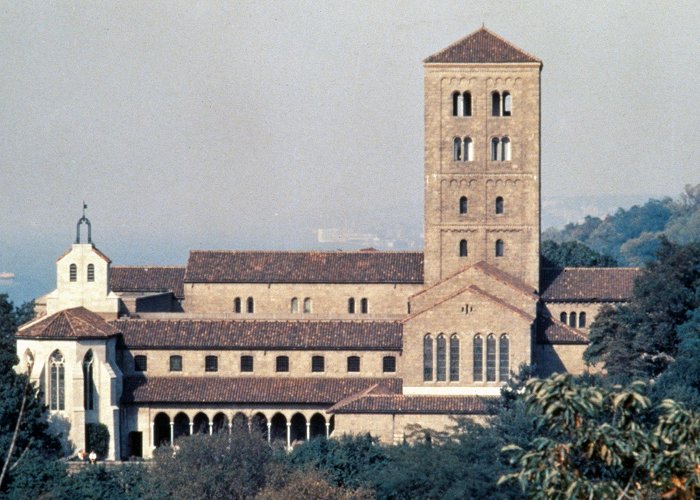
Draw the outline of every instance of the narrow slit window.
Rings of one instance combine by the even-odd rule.
[[[307,314],[312,312],[312,299],[308,297],[304,299],[303,306],[303,311],[306,315]]]
[[[290,308],[291,313],[298,313],[299,309],[298,299],[295,297],[291,299]]]
[[[499,92],[493,92],[492,95],[492,116],[496,117],[500,116],[501,106],[501,97]]]
[[[366,298],[362,298],[360,302],[360,306],[361,314],[368,314],[368,299]]]
[[[253,297],[248,297],[247,302],[247,313],[254,313],[254,301]]]
[[[348,301],[348,313],[350,314],[354,314],[355,312],[355,299],[353,298],[349,298]]]
[[[585,328],[586,326],[586,313],[584,312],[580,312],[579,315],[579,319],[578,324],[579,322],[579,328]]]
[[[459,256],[462,257],[467,257],[468,255],[468,247],[467,240],[464,239],[460,241],[459,246]]]
[[[456,161],[460,161],[462,158],[462,139],[458,137],[455,137],[453,141],[453,160]]]
[[[463,116],[471,116],[472,114],[472,100],[470,92],[466,91],[463,94]]]
[[[468,200],[466,196],[462,196],[459,200],[459,213],[462,215],[466,215],[468,212]]]
[[[233,302],[233,309],[234,313],[241,313],[241,299],[240,297],[236,297]]]
[[[577,319],[576,312],[571,312],[569,315],[569,326],[575,328],[577,325]]]
[[[501,156],[500,161],[511,161],[511,143],[509,137],[503,137],[501,140]]]
[[[503,197],[499,196],[498,196],[495,201],[495,214],[500,215],[504,214],[504,201]]]
[[[452,115],[455,116],[459,116],[460,99],[461,99],[460,93],[456,91],[457,92],[453,92],[452,97]]]
[[[505,116],[511,116],[512,108],[512,98],[509,92],[503,92],[502,98],[503,104],[503,111],[502,115]]]
[[[495,256],[498,257],[503,257],[504,255],[504,244],[503,240],[500,239],[496,241],[495,248]]]
[[[474,161],[473,144],[473,140],[469,137],[465,137],[463,141],[463,161]]]
[[[491,160],[494,161],[498,161],[499,157],[499,150],[500,142],[499,138],[493,138],[491,142]]]
[[[95,388],[93,372],[94,359],[92,350],[89,350],[86,354],[83,360],[84,392],[84,410],[94,410],[95,396]]]

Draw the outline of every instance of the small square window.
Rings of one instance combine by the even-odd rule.
[[[278,356],[276,359],[276,371],[279,372],[289,372],[289,360],[288,356]]]
[[[137,372],[146,372],[147,370],[147,357],[144,355],[136,355],[134,358],[134,370]]]
[[[242,355],[240,361],[240,366],[241,372],[253,372],[254,370],[254,365],[253,356],[247,355]]]
[[[205,371],[208,372],[217,372],[218,370],[218,357],[216,356],[206,356],[205,359]]]
[[[324,372],[325,370],[325,360],[323,356],[313,356],[312,359],[312,372]]]
[[[347,371],[351,373],[355,373],[360,372],[360,357],[358,356],[349,356],[347,359]]]
[[[169,365],[171,373],[172,372],[181,372],[182,370],[182,356],[176,355],[172,355],[174,356],[170,356],[170,360]]]
[[[387,356],[383,357],[383,372],[388,373],[392,373],[396,372],[396,358],[393,356]]]

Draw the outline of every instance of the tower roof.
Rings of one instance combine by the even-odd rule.
[[[424,63],[541,63],[541,60],[531,55],[507,41],[498,35],[483,27],[425,59]]]
[[[26,324],[19,329],[16,335],[19,338],[60,339],[65,340],[72,339],[89,339],[108,338],[119,334],[117,329],[105,322],[103,318],[81,306],[70,309],[63,310],[52,315]]]

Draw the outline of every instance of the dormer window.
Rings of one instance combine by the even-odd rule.
[[[77,280],[77,265],[75,264],[70,264],[69,271],[69,281],[72,282],[76,282]]]
[[[87,269],[87,281],[90,282],[94,282],[95,280],[95,271],[94,264],[88,264]]]

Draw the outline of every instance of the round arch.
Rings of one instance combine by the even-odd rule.
[[[204,412],[200,412],[195,415],[193,422],[193,434],[209,434],[209,418]]]
[[[175,439],[176,439],[182,436],[186,436],[190,434],[190,430],[189,426],[190,420],[188,415],[182,412],[180,412],[175,416],[174,421],[174,435]]]
[[[155,416],[153,429],[154,433],[153,438],[153,446],[170,445],[170,417],[166,413],[160,412]]]
[[[310,438],[326,437],[326,420],[324,416],[319,413],[315,413],[310,420]]]

